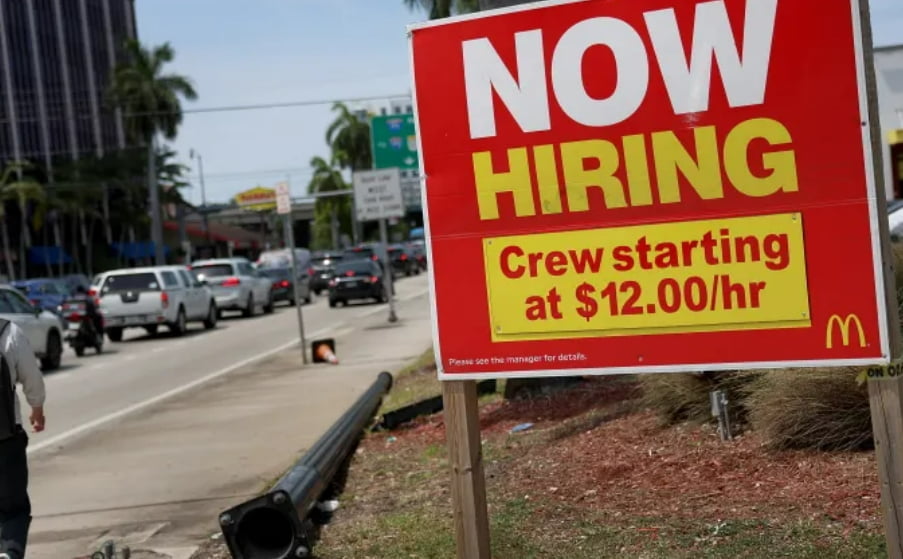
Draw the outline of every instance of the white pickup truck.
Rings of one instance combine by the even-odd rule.
[[[124,329],[134,327],[143,328],[151,335],[156,334],[160,325],[165,325],[174,335],[183,335],[190,321],[202,322],[208,330],[216,326],[218,316],[215,298],[211,289],[184,266],[162,266],[156,267],[122,269],[104,273],[98,280],[98,296],[108,338],[115,342],[121,341]]]

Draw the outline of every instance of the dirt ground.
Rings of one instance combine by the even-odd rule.
[[[560,394],[520,401],[504,401],[497,397],[484,398],[480,410],[494,558],[505,558],[704,557],[810,557],[814,559],[884,557],[876,465],[872,453],[768,452],[754,433],[723,443],[711,425],[663,426],[653,414],[637,407],[638,386],[631,377],[596,377]],[[417,420],[396,431],[369,434],[359,447],[339,509],[315,550],[319,559],[446,558],[455,556],[442,413]],[[227,557],[216,542],[203,558]]]

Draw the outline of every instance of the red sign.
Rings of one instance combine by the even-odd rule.
[[[864,72],[858,0],[727,0],[721,1],[587,0],[539,4],[414,26],[411,46],[425,191],[440,375],[453,378],[841,365],[887,362],[889,350]]]

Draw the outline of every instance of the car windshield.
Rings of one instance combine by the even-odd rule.
[[[199,276],[203,276],[206,278],[212,278],[230,276],[235,273],[231,264],[208,264],[210,265],[193,266],[193,271]]]
[[[369,261],[365,260],[357,260],[353,261],[340,263],[336,268],[336,274],[339,275],[345,274],[348,272],[352,272],[356,274],[366,274],[373,273],[374,271],[373,267]]]
[[[142,273],[123,274],[111,275],[105,281],[101,293],[104,294],[128,291],[159,291],[160,287],[156,275],[150,272],[144,272]]]
[[[263,275],[270,278],[279,279],[286,279],[290,278],[291,274],[290,270],[283,268],[265,268],[260,270]]]
[[[346,251],[343,255],[343,259],[347,260],[370,259],[374,253],[372,249],[368,248],[359,248]]]
[[[315,258],[311,260],[311,265],[316,268],[325,268],[336,265],[343,258],[339,255],[334,256]]]

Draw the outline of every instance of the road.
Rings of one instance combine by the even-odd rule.
[[[239,314],[228,314],[215,331],[206,332],[200,324],[191,324],[188,332],[183,338],[173,338],[166,333],[153,337],[145,335],[143,330],[127,330],[123,343],[107,343],[103,354],[96,356],[88,349],[84,358],[77,358],[67,349],[60,370],[46,375],[45,380],[50,398],[47,408],[48,426],[45,432],[33,436],[30,449],[32,453],[69,440],[117,418],[231,371],[245,364],[267,357],[296,344],[299,338],[295,309],[279,305],[274,315],[259,315],[249,319],[240,318]],[[353,304],[349,307],[329,308],[325,294],[303,308],[307,341],[328,334],[335,336],[350,330],[356,322],[366,317],[389,312],[386,305]],[[425,276],[399,283],[398,299],[403,300],[426,293]]]
[[[76,357],[67,353],[60,371],[46,375],[48,430],[32,437],[29,450],[32,473],[31,483],[35,514],[29,558],[67,559],[78,556],[103,538],[120,534],[134,543],[150,545],[155,543],[182,550],[171,557],[184,557],[199,536],[215,531],[216,512],[263,487],[326,429],[383,368],[397,367],[429,347],[429,310],[426,275],[399,281],[396,294],[401,322],[388,328],[388,306],[366,304],[330,309],[324,296],[303,307],[307,338],[332,337],[338,340],[341,365],[301,368],[295,309],[281,306],[274,315],[225,319],[214,332],[195,325],[184,338],[150,337],[137,330],[99,356]],[[285,417],[305,418],[301,426],[285,423]],[[231,462],[242,465],[238,473],[223,465]],[[229,426],[239,416],[246,422]]]

